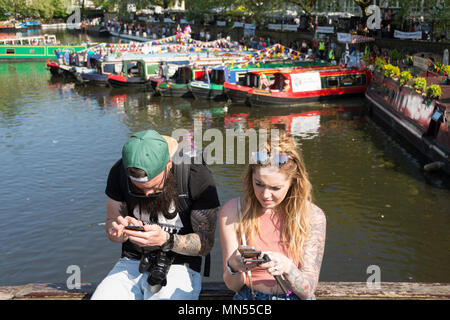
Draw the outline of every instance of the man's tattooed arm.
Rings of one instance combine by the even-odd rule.
[[[212,208],[214,209],[196,210],[191,211],[191,222],[194,233],[183,235],[174,235],[174,244],[173,251],[181,254],[193,256],[204,256],[208,254],[213,246],[218,208]]]
[[[302,298],[307,298],[312,296],[316,289],[318,283],[321,265],[324,251],[326,234],[326,219],[322,210],[315,205],[312,210],[311,221],[311,227],[309,235],[304,244],[303,264],[300,269],[295,265],[293,263],[288,272],[284,273],[283,275],[297,295]]]

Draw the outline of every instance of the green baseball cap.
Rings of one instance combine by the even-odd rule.
[[[123,147],[122,152],[122,159],[125,169],[132,168],[137,168],[142,170],[146,173],[147,177],[143,178],[133,178],[140,182],[148,181],[152,179],[163,171],[167,165],[170,159],[177,150],[178,144],[174,138],[167,136],[163,136],[153,130],[146,130],[133,134]]]

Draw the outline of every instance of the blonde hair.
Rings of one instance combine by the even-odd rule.
[[[264,150],[269,155],[277,153],[288,155],[288,162],[279,166],[281,172],[284,173],[291,184],[285,197],[280,204],[275,210],[280,217],[281,227],[281,238],[290,258],[298,263],[302,264],[303,260],[303,246],[309,231],[308,211],[312,202],[312,187],[307,174],[304,163],[299,154],[295,140],[284,132],[277,133],[278,139],[272,140],[272,131],[268,136],[267,142]],[[245,234],[246,238],[251,241],[255,236],[260,234],[258,218],[262,215],[262,208],[255,195],[253,187],[253,174],[258,167],[271,165],[269,164],[249,164],[244,173],[242,205],[242,211],[238,229],[238,239],[242,239],[242,234]]]

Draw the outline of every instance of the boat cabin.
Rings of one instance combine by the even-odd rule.
[[[56,40],[56,36],[54,35],[50,35],[46,34],[42,36],[36,36],[24,37],[14,38],[0,39],[0,45],[50,45],[59,44],[59,41]]]
[[[187,84],[192,81],[197,80],[204,80],[206,72],[205,69],[196,69],[189,65],[187,65],[179,67],[170,80],[171,81],[175,82],[177,84]]]
[[[317,69],[313,68],[308,68],[303,70],[287,71],[280,71],[273,74],[273,80],[268,88],[264,88],[260,85],[260,89],[265,90],[284,92],[294,92],[312,91],[326,89],[348,88],[353,87],[367,86],[369,80],[367,76],[366,72],[355,69],[348,68],[342,69],[330,68],[332,69],[321,68]]]
[[[122,75],[129,79],[135,79],[148,80],[149,76],[153,75],[157,73],[159,68],[159,64],[154,61],[148,61],[141,59],[132,59],[128,60],[122,60],[121,71]],[[109,70],[112,70],[113,66],[108,66]],[[114,66],[114,69],[118,66]]]

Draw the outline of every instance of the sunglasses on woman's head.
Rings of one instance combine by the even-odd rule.
[[[254,162],[254,163],[264,165],[269,164],[272,160],[272,162],[280,167],[281,166],[287,163],[287,162],[290,158],[291,157],[287,155],[282,153],[278,153],[269,155],[267,152],[253,152],[252,154],[252,158]]]
[[[129,195],[136,198],[152,198],[161,196],[164,192],[164,189],[166,181],[166,170],[167,172],[166,168],[164,171],[163,186],[160,192],[151,193],[147,195],[143,193],[137,193],[132,191],[132,189],[134,186],[134,189],[138,189],[137,188],[134,184],[131,188],[130,184],[132,184],[130,177],[127,177],[127,186]]]

